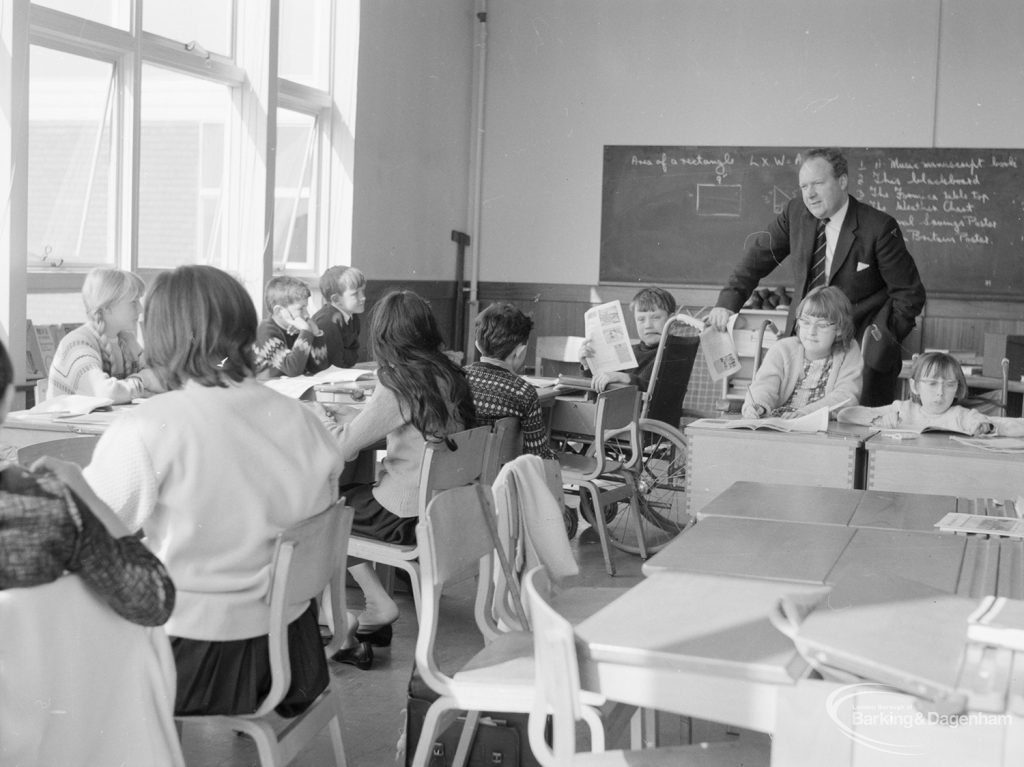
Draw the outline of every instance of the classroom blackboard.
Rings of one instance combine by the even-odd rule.
[[[761,233],[791,198],[799,197],[798,164],[804,148],[699,146],[605,146],[604,153],[600,266],[601,282],[723,285],[751,239]],[[1024,297],[1024,149],[981,149],[861,148],[843,150],[849,164],[849,192],[859,199],[891,214],[899,223],[929,294]],[[791,285],[791,272],[785,263],[763,284]]]

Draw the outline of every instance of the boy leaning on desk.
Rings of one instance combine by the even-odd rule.
[[[310,291],[306,284],[297,278],[286,276],[275,276],[268,281],[264,293],[265,306],[268,316],[261,321],[258,327],[256,341],[253,347],[256,363],[257,378],[264,379],[286,376],[298,376],[320,372],[330,365],[323,333],[309,315],[308,306]]]

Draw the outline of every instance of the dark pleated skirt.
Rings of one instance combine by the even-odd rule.
[[[248,714],[256,710],[270,690],[271,682],[267,635],[253,638],[220,642],[171,637],[171,644],[177,667],[176,715]],[[315,600],[307,610],[288,626],[288,644],[292,676],[290,688],[275,710],[280,716],[293,717],[305,711],[329,683],[329,672],[319,632]]]
[[[354,511],[352,530],[353,534],[371,538],[387,543],[406,545],[415,545],[417,517],[398,517],[382,506],[372,495],[372,485],[365,484],[343,485],[339,491]]]

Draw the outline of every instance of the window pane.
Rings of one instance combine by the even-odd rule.
[[[196,40],[206,50],[228,56],[232,56],[231,41],[232,0],[145,0],[143,8],[143,30],[148,32],[185,43]]]
[[[289,0],[280,4],[279,21],[279,77],[324,90],[328,88],[328,75],[330,32],[330,0]]]
[[[139,218],[139,266],[146,268],[170,267],[188,263],[205,263],[222,266],[221,221],[226,162],[224,151],[225,128],[230,114],[230,92],[227,87],[147,65],[143,67],[142,76]]]
[[[130,0],[90,0],[86,2],[79,0],[32,0],[33,4],[42,6],[111,26],[127,30],[130,22]]]
[[[310,247],[309,229],[311,224],[309,217],[310,190],[316,154],[316,120],[313,116],[279,108],[277,122],[277,141],[275,208],[275,262],[291,267],[313,269],[313,254]]]
[[[37,46],[30,46],[28,195],[28,261],[30,268],[113,263],[115,258],[115,169],[112,162],[112,122],[114,111],[114,65]]]

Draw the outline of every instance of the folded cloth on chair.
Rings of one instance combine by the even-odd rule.
[[[543,460],[536,455],[525,454],[507,463],[499,472],[492,486],[499,523],[499,534],[506,552],[514,545],[517,551],[525,551],[525,567],[521,567],[520,556],[515,557],[517,571],[522,572],[540,564],[545,566],[554,581],[578,574],[579,570],[571,550],[565,528],[563,512],[548,485]],[[515,535],[515,529],[525,530],[525,535]]]

